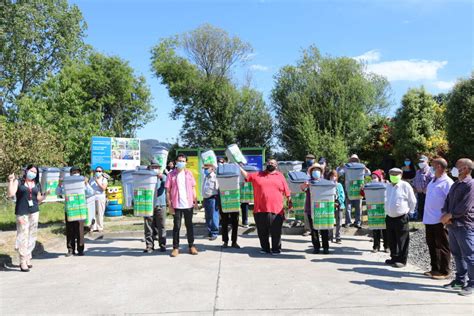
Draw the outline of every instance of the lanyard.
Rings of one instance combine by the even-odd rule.
[[[30,187],[28,182],[25,182],[25,186],[27,187],[29,194],[29,198],[27,199],[31,201],[32,199],[32,193],[33,187]]]

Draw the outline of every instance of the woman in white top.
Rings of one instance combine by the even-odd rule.
[[[91,231],[95,231],[102,232],[104,227],[104,215],[106,203],[106,196],[105,191],[107,188],[108,183],[107,179],[103,175],[103,168],[99,166],[95,169],[95,176],[90,180],[90,184],[94,192],[96,198],[95,219],[95,223],[91,226]]]

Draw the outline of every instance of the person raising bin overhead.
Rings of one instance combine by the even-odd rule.
[[[176,161],[176,169],[169,173],[165,184],[167,203],[169,206],[170,213],[172,213],[174,217],[173,234],[173,249],[170,257],[175,257],[179,255],[179,248],[180,230],[183,216],[184,217],[187,233],[187,237],[189,249],[189,254],[196,255],[199,253],[194,244],[194,233],[192,220],[193,216],[193,208],[197,206],[197,200],[195,188],[196,182],[192,172],[186,169],[187,156],[183,154],[178,154]]]
[[[288,208],[292,209],[292,204],[289,187],[283,175],[277,171],[278,164],[275,159],[269,159],[266,164],[266,170],[250,174],[241,167],[241,172],[246,181],[252,183],[254,190],[254,216],[261,247],[261,253],[272,254],[279,254],[281,251],[281,236],[284,217],[283,197],[287,198]],[[271,235],[271,247],[269,240]]]
[[[158,240],[160,252],[166,252],[166,218],[167,214],[166,209],[166,192],[165,185],[167,177],[162,171],[162,167],[157,159],[152,159],[147,169],[155,172],[158,179],[156,186],[156,191],[154,197],[154,203],[153,216],[144,216],[144,231],[146,247],[144,252],[149,253],[153,252],[154,248],[154,244],[155,236]]]

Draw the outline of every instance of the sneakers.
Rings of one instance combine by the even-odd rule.
[[[406,266],[406,264],[399,262],[395,262],[392,266],[396,268],[402,268]]]
[[[461,289],[461,290],[458,294],[462,296],[471,296],[473,292],[473,287],[471,286],[466,286]]]
[[[233,248],[240,249],[241,247],[235,242],[234,244],[233,242],[231,247]]]
[[[224,242],[222,246],[222,248],[228,248],[228,242]]]
[[[387,259],[386,261],[385,259],[385,264],[389,265],[393,265],[395,262],[395,260],[391,259]]]
[[[342,242],[343,241],[339,238],[337,238],[335,242],[337,244],[341,244]]]
[[[170,256],[173,257],[177,257],[179,254],[179,249],[175,248],[176,249],[173,249]]]
[[[454,290],[460,290],[464,288],[465,287],[464,284],[456,280],[454,280],[448,284],[443,285],[443,288]]]
[[[195,246],[191,246],[189,249],[189,253],[192,255],[197,255],[198,253],[198,251],[196,247]]]

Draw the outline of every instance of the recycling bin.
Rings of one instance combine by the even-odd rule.
[[[230,162],[247,164],[247,160],[246,159],[239,148],[236,144],[231,144],[233,145],[229,145],[226,150],[225,153],[229,161]]]
[[[161,146],[153,146],[151,149],[151,153],[153,158],[156,160],[157,160],[161,167],[161,168],[162,173],[167,164],[168,152],[168,151],[165,147]]]
[[[313,228],[316,230],[332,230],[335,222],[335,205],[336,185],[334,182],[327,180],[323,179],[319,181],[311,181],[311,208],[312,212]]]
[[[133,172],[133,197],[134,215],[144,217],[153,216],[154,204],[154,199],[156,190],[157,182],[157,176],[155,172],[150,170],[138,170]]]
[[[289,187],[291,192],[291,196],[293,205],[293,210],[288,213],[287,216],[288,218],[293,219],[300,221],[304,221],[304,214],[306,198],[306,193],[302,191],[300,186],[310,180],[309,176],[305,172],[297,171],[292,171],[288,173],[288,179],[287,177]]]
[[[229,213],[240,212],[240,170],[239,166],[235,164],[230,163],[228,164],[219,165],[217,171],[217,179],[219,186],[221,206],[222,213]]]
[[[44,193],[50,190],[50,193],[43,202],[53,202],[61,200],[55,193],[59,183],[60,175],[61,171],[59,168],[41,167],[42,173],[40,179],[42,191]]]
[[[122,171],[121,176],[122,187],[123,197],[123,204],[126,208],[130,208],[132,207],[133,195],[133,176],[134,170],[125,170],[127,171]]]
[[[240,202],[242,203],[246,203],[253,204],[254,202],[254,197],[253,186],[251,182],[245,182],[244,176],[240,176]],[[259,168],[255,166],[251,166],[247,165],[242,168],[249,174],[259,172]]]
[[[213,167],[217,167],[217,158],[214,151],[212,150],[207,150],[201,153],[202,164],[209,164],[215,166]]]
[[[385,217],[386,217],[385,210],[385,203],[386,185],[383,183],[377,182],[373,182],[365,185],[364,190],[366,202],[368,218],[368,225],[369,229],[373,230],[384,229],[386,228]]]
[[[64,192],[65,200],[65,206],[67,217],[67,221],[70,222],[74,221],[87,220],[88,216],[88,209],[86,200],[85,189],[85,178],[82,176],[77,176],[71,177],[71,176],[63,179]]]
[[[344,166],[345,182],[346,191],[348,195],[349,200],[358,200],[362,198],[360,191],[364,183],[365,169],[365,165],[361,163],[349,163]]]

